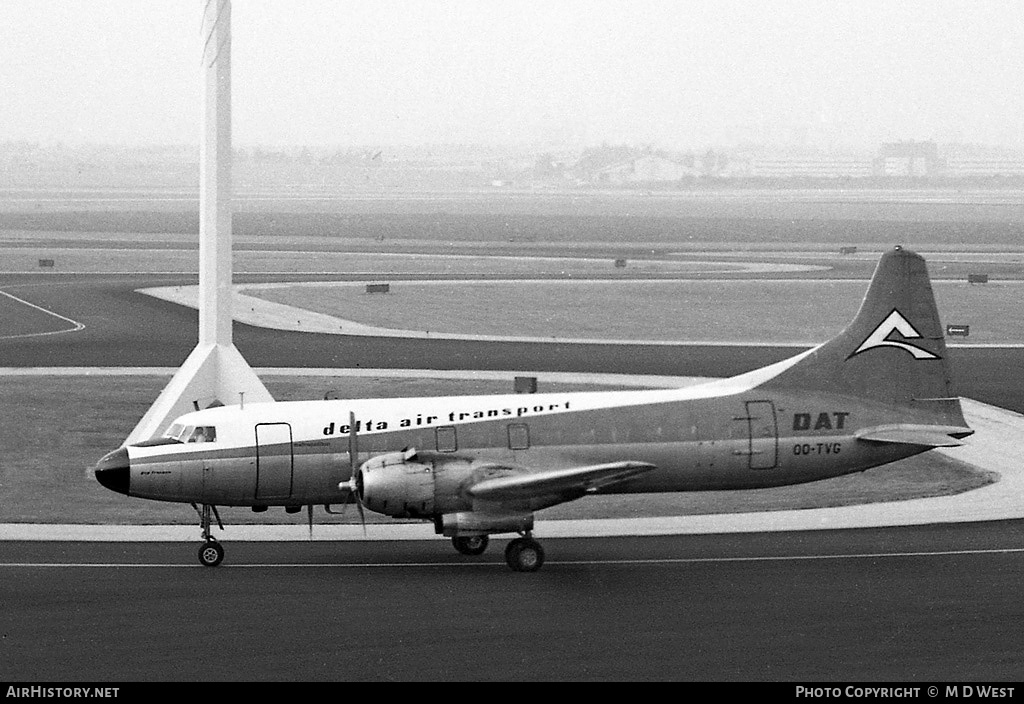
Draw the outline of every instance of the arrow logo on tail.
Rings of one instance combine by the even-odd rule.
[[[847,359],[860,353],[876,347],[895,347],[908,352],[919,360],[928,360],[941,359],[938,355],[917,346],[904,342],[888,339],[893,332],[898,332],[904,339],[911,339],[922,338],[922,336],[914,327],[898,310],[894,309]]]

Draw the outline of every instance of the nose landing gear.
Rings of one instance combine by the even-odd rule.
[[[204,542],[200,547],[198,553],[199,562],[206,567],[216,567],[222,562],[225,554],[224,549],[211,533],[211,515],[216,518],[217,524],[222,531],[224,528],[215,506],[208,504],[203,504],[201,510],[193,503],[192,505],[199,515],[202,532],[201,536]]]
[[[217,540],[211,537],[206,543],[200,546],[198,555],[200,563],[204,566],[209,567],[216,567],[222,562],[224,555],[224,549]]]

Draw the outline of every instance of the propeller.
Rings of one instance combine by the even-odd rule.
[[[312,541],[313,529],[313,505],[308,503],[307,508],[307,514],[309,533],[309,537]]]
[[[358,473],[357,469],[358,455],[358,440],[356,428],[356,418],[354,412],[350,411],[349,438],[349,453],[351,472],[349,483],[349,494],[343,507],[342,514],[353,498],[359,513],[364,535],[366,535],[366,523],[364,510],[360,499],[358,495]]]

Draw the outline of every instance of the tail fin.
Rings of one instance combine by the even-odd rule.
[[[924,258],[898,246],[883,255],[877,266],[862,304],[854,320],[836,337],[802,357],[793,365],[770,380],[767,385],[841,394],[920,411],[921,420],[941,425],[966,427],[958,399],[953,392],[942,329]]]

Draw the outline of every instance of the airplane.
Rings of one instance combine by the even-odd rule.
[[[490,534],[517,534],[504,551],[508,566],[515,571],[532,572],[541,568],[546,554],[532,534],[536,511],[593,494],[752,489],[809,482],[865,470],[939,447],[957,446],[971,433],[952,389],[943,333],[924,258],[898,245],[881,256],[855,319],[832,340],[782,361],[734,377],[670,389],[380,399],[293,401],[212,407],[181,415],[160,438],[119,447],[98,461],[94,476],[104,487],[129,496],[192,504],[199,514],[203,541],[198,554],[202,565],[220,565],[225,552],[211,532],[211,512],[222,528],[216,506],[250,506],[255,512],[282,505],[292,514],[307,507],[311,531],[313,505],[330,507],[354,501],[365,523],[364,508],[390,517],[432,520],[436,533],[450,538],[460,554],[479,555],[487,549]]]

